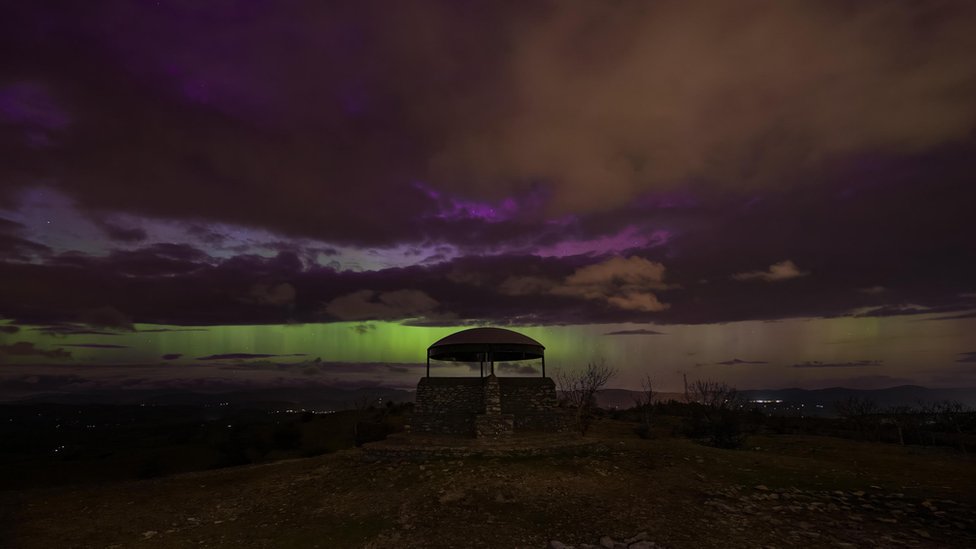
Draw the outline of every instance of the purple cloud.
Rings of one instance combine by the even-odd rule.
[[[530,14],[525,6],[491,5],[474,17],[459,3],[419,3],[374,10],[365,5],[335,11],[301,1],[285,12],[275,4],[239,3],[228,20],[226,8],[137,3],[83,8],[28,2],[11,7],[0,22],[5,58],[17,60],[0,69],[0,241],[0,310],[5,318],[45,325],[102,325],[106,334],[143,322],[201,325],[383,319],[430,325],[477,323],[710,323],[804,317],[972,314],[976,260],[967,226],[976,194],[970,175],[975,172],[976,68],[969,62],[976,9],[962,3],[946,6],[773,6],[744,25],[736,8],[616,8],[594,5],[531,13],[533,25],[516,24]],[[29,196],[41,181],[73,206],[60,233],[37,222]],[[772,28],[783,38],[773,58],[758,46]],[[423,42],[400,23],[422,21]],[[628,277],[626,266],[644,265],[644,276]],[[685,82],[688,93],[673,94],[673,82]],[[730,71],[738,58],[756,62]],[[605,21],[583,29],[574,21]]]

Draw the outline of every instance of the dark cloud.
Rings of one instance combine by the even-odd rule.
[[[268,354],[244,353],[225,353],[221,354],[217,354],[200,357],[197,357],[196,360],[230,360],[234,359],[241,360],[277,357],[292,357],[307,356],[303,354],[288,354],[284,355]]]
[[[540,371],[538,367],[531,365],[507,363],[501,363],[496,365],[496,368],[499,372],[504,373],[524,375],[540,375]]]
[[[860,361],[840,362],[829,362],[811,361],[794,364],[791,366],[794,368],[852,368],[876,366],[882,365],[883,361],[879,360],[858,360]]]
[[[35,392],[39,393],[51,391],[62,391],[67,389],[88,388],[93,383],[90,379],[74,374],[28,374],[0,379],[0,389],[12,392]]]
[[[94,330],[85,325],[69,323],[57,323],[38,327],[32,329],[44,335],[60,337],[78,335],[88,335],[111,336],[119,335],[121,332],[114,331]],[[68,315],[56,315],[46,315],[45,318],[51,320],[62,318]]]
[[[290,283],[283,283],[275,285],[269,284],[259,283],[251,286],[245,300],[264,305],[276,305],[281,306],[293,304],[296,296],[296,290]]]
[[[221,365],[220,369],[224,370],[247,371],[292,371],[299,372],[305,375],[316,375],[320,373],[339,374],[406,373],[412,371],[420,372],[427,365],[419,363],[346,362],[327,362],[318,357],[312,360],[306,360],[295,362],[276,362],[272,360],[256,360],[231,364]],[[452,366],[450,364],[435,362],[431,364],[431,368],[440,368]],[[277,355],[281,356],[301,356],[299,355]],[[309,374],[314,370],[317,374]]]
[[[969,311],[964,313],[956,314],[934,317],[926,319],[927,320],[937,321],[944,320],[956,320],[961,319],[976,318],[976,311]]]
[[[609,336],[636,335],[667,335],[666,333],[648,329],[634,329],[632,330],[623,330],[608,332],[602,335]]]
[[[180,358],[184,355],[181,353],[170,353],[160,356],[164,360],[175,360]]]
[[[807,183],[797,172],[863,151],[909,154],[968,137],[976,117],[974,70],[967,56],[976,46],[971,30],[974,8],[967,3],[752,3],[747,7],[717,1],[704,10],[683,3],[643,5],[416,2],[395,5],[328,5],[307,1],[285,8],[276,4],[195,5],[110,2],[93,7],[22,2],[6,10],[1,29],[6,59],[0,91],[5,196],[39,178],[51,180],[92,211],[124,211],[146,216],[270,227],[281,233],[371,244],[402,238],[421,241],[438,222],[486,220],[516,222],[540,212],[600,212],[618,208],[652,190],[668,190],[681,181],[702,180],[721,188],[775,189]]]
[[[12,325],[0,325],[0,334],[14,334],[20,332],[20,327]]]
[[[361,290],[335,298],[325,306],[324,312],[337,320],[391,320],[430,315],[440,304],[423,291],[405,289],[388,292],[378,292],[371,290]]]
[[[148,236],[145,230],[139,227],[126,227],[100,218],[96,218],[95,223],[105,234],[110,240],[121,242],[140,242],[146,240]]]
[[[976,171],[976,67],[969,61],[975,8],[966,3],[860,4],[757,4],[749,9],[716,1],[710,10],[677,4],[548,6],[420,1],[380,9],[368,2],[346,6],[301,2],[288,9],[260,3],[213,7],[112,2],[94,7],[17,2],[0,19],[4,64],[0,72],[0,207],[17,216],[23,193],[42,182],[74,203],[86,219],[104,220],[105,253],[70,251],[20,222],[0,218],[0,314],[26,324],[92,325],[49,333],[128,330],[140,322],[197,325],[405,319],[411,325],[618,323],[708,323],[786,318],[939,314],[943,318],[966,317],[973,311],[976,249],[968,227],[976,194],[970,175]],[[182,221],[192,242],[154,243],[137,231]],[[395,249],[422,263],[410,267],[340,270],[382,260]],[[236,233],[267,231],[260,244]]]
[[[90,348],[99,349],[120,349],[129,348],[128,346],[122,345],[109,344],[87,343],[79,343],[77,344],[63,344],[64,347]]]
[[[728,365],[751,364],[765,364],[769,363],[765,361],[747,360],[743,360],[737,358],[715,363],[721,365]]]
[[[913,308],[898,307],[899,314],[971,310],[973,300],[962,291],[971,285],[966,273],[976,274],[976,268],[964,253],[944,256],[953,269],[940,270],[940,285],[929,284],[929,268],[914,271],[913,264],[876,248],[871,262],[858,259],[859,249],[832,252],[860,264],[856,269],[826,263],[817,268],[817,277],[801,277],[784,284],[745,284],[728,278],[736,257],[750,252],[748,247],[733,245],[734,238],[715,250],[692,231],[664,249],[645,250],[647,261],[584,256],[548,257],[503,254],[489,257],[462,257],[437,265],[354,272],[306,265],[287,251],[268,258],[242,254],[220,260],[187,248],[149,248],[97,258],[75,254],[72,263],[0,263],[0,283],[10,290],[0,294],[0,312],[21,324],[44,324],[44,334],[115,333],[98,327],[130,331],[135,323],[190,325],[409,319],[412,325],[513,324],[652,322],[659,324],[763,320],[800,316],[893,315],[898,303],[913,303]],[[131,255],[168,260],[182,253],[185,268],[161,270],[167,275],[133,274]],[[888,282],[889,291],[878,295],[860,292],[860,279],[878,279],[883,267],[897,272],[902,280]],[[668,262],[668,279],[617,269],[614,265],[653,267]],[[624,306],[641,296],[653,296],[670,307],[660,310]],[[523,284],[513,292],[512,280],[538,280],[538,284]],[[767,246],[752,236],[739,235],[753,246]],[[745,225],[736,223],[737,228],[718,231],[717,240]]]
[[[104,306],[82,311],[80,315],[80,321],[84,324],[96,328],[107,328],[125,331],[134,331],[133,323],[130,317],[112,306]]]
[[[134,250],[115,250],[106,256],[95,256],[74,252],[67,252],[52,258],[51,264],[92,270],[109,268],[120,274],[131,276],[171,276],[191,273],[203,267],[209,256],[204,252],[188,244],[158,243]]]
[[[147,329],[142,329],[134,330],[138,333],[159,333],[182,332],[204,332],[209,331],[205,328],[145,328]]]
[[[799,269],[793,261],[789,260],[785,260],[780,262],[772,264],[766,270],[743,272],[732,275],[732,279],[740,281],[755,280],[761,280],[769,282],[776,282],[800,277],[809,275],[809,273]]]
[[[357,324],[357,325],[350,327],[350,329],[361,335],[366,334],[376,329],[376,326],[373,324]]]
[[[26,227],[21,223],[0,217],[0,233],[12,233],[17,232],[22,230]]]
[[[20,234],[25,228],[23,224],[0,218],[0,260],[29,261],[35,258],[49,255],[52,251],[50,247],[24,238]]]
[[[47,350],[36,347],[34,343],[22,341],[6,345],[0,345],[0,361],[5,358],[9,359],[12,357],[42,357],[54,359],[71,359],[71,352],[60,348]]]
[[[966,363],[976,363],[976,350],[971,352],[959,353],[959,357],[955,362]]]

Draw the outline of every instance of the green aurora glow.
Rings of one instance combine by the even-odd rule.
[[[515,329],[543,343],[547,349],[547,366],[550,373],[561,368],[575,368],[593,360],[604,360],[620,371],[613,385],[633,389],[645,373],[650,374],[663,390],[678,390],[682,374],[724,380],[744,388],[835,385],[872,386],[912,383],[935,386],[957,385],[962,380],[976,381],[972,369],[956,362],[959,354],[972,351],[968,336],[976,332],[976,319],[932,320],[917,316],[819,319],[793,319],[775,322],[756,321],[706,325],[596,325],[521,327]],[[25,341],[44,351],[61,348],[71,352],[71,359],[55,361],[45,356],[6,357],[9,362],[70,366],[156,364],[174,372],[212,362],[227,365],[235,361],[198,361],[199,357],[229,353],[288,355],[264,359],[277,363],[300,363],[319,358],[326,363],[360,363],[419,364],[425,361],[425,349],[436,340],[459,329],[452,327],[417,327],[394,322],[188,327],[136,325],[136,331],[109,335],[47,335],[30,326],[12,334],[0,334],[0,346]],[[390,384],[403,385],[417,376],[413,371],[389,374]],[[603,335],[616,330],[654,329],[663,335]],[[443,375],[469,375],[465,366],[436,370]],[[70,347],[77,344],[120,345],[126,348]],[[179,360],[162,361],[162,354],[183,354]],[[727,365],[717,363],[734,359],[756,363]],[[822,362],[822,367],[793,367],[806,362]],[[387,378],[373,376],[373,381],[384,382]],[[860,361],[873,363],[861,366],[851,365]]]

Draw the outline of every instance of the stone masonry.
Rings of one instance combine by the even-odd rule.
[[[516,432],[535,431],[556,432],[566,430],[566,418],[556,407],[555,383],[549,378],[499,378],[492,375],[482,378],[422,378],[417,387],[416,400],[411,428],[412,432],[486,438],[494,438],[506,436]]]

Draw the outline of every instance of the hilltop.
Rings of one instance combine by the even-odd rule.
[[[630,423],[601,421],[592,436],[605,450],[598,453],[530,458],[475,458],[409,462],[368,462],[358,448],[327,455],[146,480],[0,493],[0,532],[5,546],[32,547],[509,547],[546,547],[552,539],[571,545],[595,544],[605,535],[621,541],[644,531],[648,540],[665,547],[866,547],[902,545],[912,547],[972,547],[976,542],[976,468],[972,459],[947,449],[907,447],[807,436],[752,436],[742,450],[722,450],[663,435],[650,441],[637,438]]]

